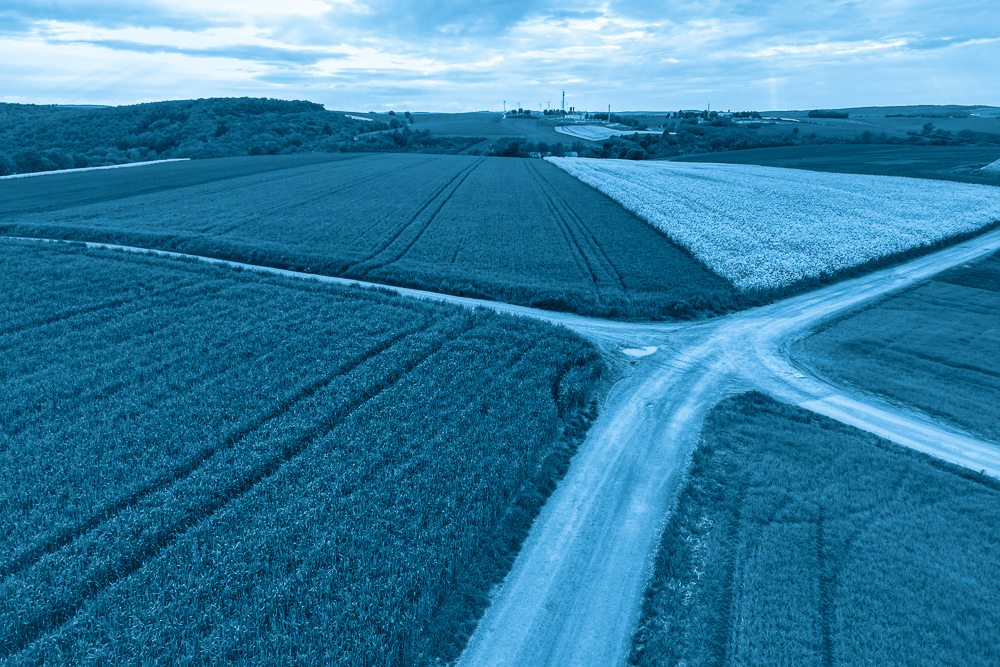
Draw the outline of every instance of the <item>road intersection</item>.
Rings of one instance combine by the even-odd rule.
[[[459,663],[460,667],[564,665],[606,667],[625,663],[649,569],[663,528],[699,435],[704,415],[725,396],[749,390],[757,390],[948,461],[1000,478],[1000,443],[987,442],[906,408],[819,377],[789,357],[790,345],[824,321],[926,279],[942,271],[1000,251],[1000,229],[909,262],[760,307],[695,323],[642,323],[610,321],[401,288],[387,288],[404,295],[532,317],[568,327],[599,345],[618,379],[562,481],[540,512],[513,568],[487,610]],[[366,283],[204,258],[197,259],[244,269],[342,284]],[[175,253],[101,244],[86,245],[185,258]]]

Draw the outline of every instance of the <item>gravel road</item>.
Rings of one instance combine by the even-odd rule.
[[[461,667],[564,665],[605,667],[624,664],[638,612],[646,576],[663,525],[707,411],[728,394],[755,389],[949,461],[1000,477],[1000,444],[987,442],[942,425],[925,416],[821,379],[789,359],[790,344],[824,320],[956,266],[1000,250],[999,230],[907,263],[758,308],[699,323],[681,324],[611,322],[472,299],[393,288],[401,294],[540,318],[573,329],[598,344],[621,379],[615,384],[566,476],[541,511],[514,566],[477,629],[459,663]],[[206,261],[266,272],[350,285],[358,282],[212,260]],[[171,253],[130,248],[136,252],[177,256]]]

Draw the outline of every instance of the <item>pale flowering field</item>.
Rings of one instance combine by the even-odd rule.
[[[605,194],[662,231],[740,289],[777,289],[981,228],[1000,219],[1000,187],[899,177],[828,173],[750,165],[555,158],[546,159]]]

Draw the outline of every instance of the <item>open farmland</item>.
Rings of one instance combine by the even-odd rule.
[[[9,236],[37,236],[138,245],[548,308],[611,317],[652,318],[722,311],[734,306],[734,289],[622,207],[549,163],[535,160],[416,155],[368,155],[139,195],[125,187],[121,198],[47,210],[49,198],[60,199],[57,180],[50,196],[37,191],[37,212],[30,212],[32,198],[19,195],[20,181],[0,183],[0,201],[7,197],[18,205],[0,213],[0,232]],[[103,172],[73,175],[76,189],[85,175],[100,185]]]
[[[663,131],[639,131],[632,129],[615,129],[607,126],[591,125],[565,125],[556,127],[556,131],[569,137],[575,139],[580,139],[593,142],[600,142],[615,136],[639,134],[639,135],[648,134],[661,135]]]
[[[671,162],[639,163],[630,161],[547,158],[552,162],[604,193],[687,248],[707,266],[742,290],[770,295],[829,279],[853,269],[877,266],[889,260],[982,230],[1000,221],[1000,187],[902,178],[813,172],[746,165],[700,164]]]
[[[972,146],[863,145],[824,145],[823,144],[754,149],[681,156],[671,159],[681,162],[743,164],[804,169],[813,171],[914,177],[1000,185],[1000,177],[980,173],[979,169],[997,159],[1000,154],[1000,148]]]
[[[994,602],[1000,594],[1000,547],[996,528],[1000,520],[1000,485],[996,480],[945,464],[809,412],[753,393],[728,399],[709,413],[684,491],[666,528],[630,664],[641,665],[1000,665],[1000,610]]]
[[[1000,129],[997,114],[997,107],[960,106],[956,105],[916,105],[910,106],[861,107],[836,109],[846,114],[847,118],[809,117],[810,110],[773,111],[762,112],[768,124],[761,128],[761,134],[782,135],[797,127],[800,134],[815,134],[825,138],[854,139],[865,131],[874,135],[873,139],[906,140],[914,133],[921,133],[927,123],[931,123],[934,128],[956,133],[966,130],[971,132],[996,134]]]
[[[531,116],[520,116],[497,112],[475,112],[471,113],[417,113],[412,116],[414,130],[428,130],[436,135],[447,136],[490,137],[490,142],[500,137],[522,137],[533,143],[544,142],[550,144],[572,142],[570,138],[560,134],[556,130],[559,120],[554,118]]]
[[[43,172],[28,178],[0,179],[0,220],[12,220],[26,214],[51,212],[83,205],[112,201],[146,193],[165,193],[187,187],[216,183],[304,166],[359,158],[357,154],[341,154],[304,154],[227,158],[174,162],[158,162],[133,168],[111,169],[96,172]]]
[[[0,340],[0,660],[5,664],[157,663],[246,664],[421,664],[451,658],[509,562],[533,515],[577,443],[601,364],[596,351],[577,337],[544,324],[366,291],[255,276],[196,263],[0,240],[0,281],[5,298]]]
[[[945,272],[916,287],[831,322],[797,344],[796,356],[823,374],[904,403],[996,441],[1000,441],[1000,259],[1000,254]]]

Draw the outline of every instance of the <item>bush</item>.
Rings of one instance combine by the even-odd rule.
[[[845,119],[849,117],[848,113],[844,111],[831,110],[827,109],[819,109],[808,112],[808,117],[813,118],[824,118]]]

